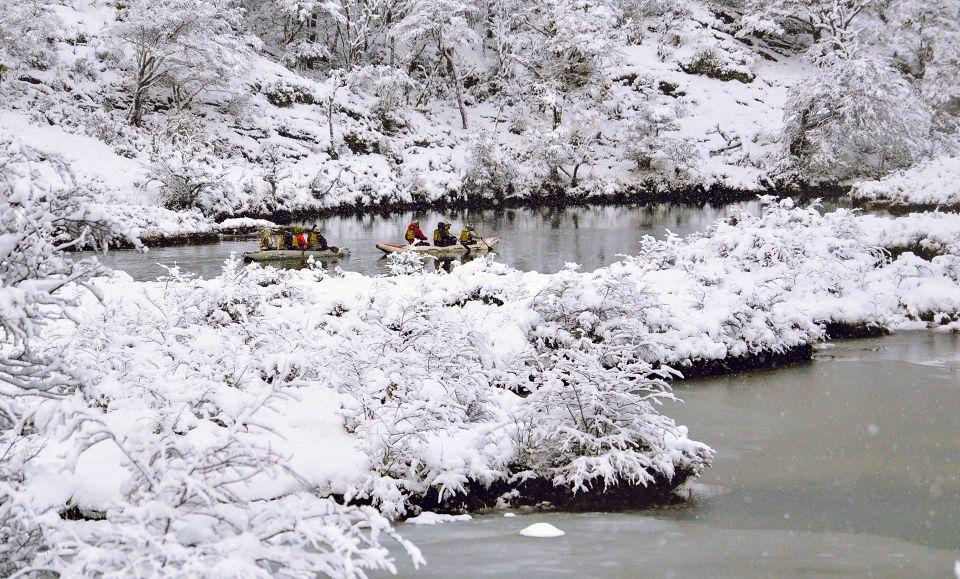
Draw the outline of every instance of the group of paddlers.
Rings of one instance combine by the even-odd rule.
[[[323,251],[331,249],[323,235],[314,230],[306,230],[300,226],[292,228],[281,228],[268,230],[261,234],[260,241],[260,248],[267,250],[274,249],[278,250]]]
[[[267,229],[262,232],[260,238],[260,250],[276,250],[323,251],[333,249],[321,233],[315,230],[308,230],[298,227],[283,227]],[[451,222],[440,221],[433,234],[433,246],[440,247],[446,247],[461,244],[467,246],[480,242],[481,238],[473,225],[464,225],[458,237],[451,233]],[[418,219],[409,224],[404,236],[408,245],[425,246],[430,245],[427,237],[420,228]]]
[[[451,226],[449,222],[442,221],[438,223],[433,235],[433,245],[437,247],[445,247],[455,245],[458,243],[469,245],[475,243],[481,239],[473,225],[464,225],[462,229],[459,237],[453,235],[450,230]],[[421,229],[418,220],[414,220],[409,224],[404,236],[406,242],[410,245],[424,246],[429,245],[428,239]]]

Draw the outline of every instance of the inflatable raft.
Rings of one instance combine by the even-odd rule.
[[[258,251],[247,252],[243,255],[246,260],[259,262],[276,261],[284,261],[305,260],[312,256],[317,259],[324,258],[331,258],[344,257],[350,254],[349,249],[331,246],[326,250],[300,250],[278,249],[262,249]]]
[[[489,237],[468,246],[459,243],[454,245],[440,247],[429,245],[416,245],[412,246],[405,244],[379,243],[375,246],[386,254],[411,251],[436,257],[455,257],[470,253],[481,253],[489,251],[502,240],[498,237]]]

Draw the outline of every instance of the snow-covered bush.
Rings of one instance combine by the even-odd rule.
[[[504,153],[494,137],[488,133],[479,133],[475,137],[467,156],[466,167],[463,179],[463,190],[467,197],[478,199],[505,198],[514,187],[518,176],[517,168],[509,157]]]
[[[388,268],[392,275],[412,275],[419,274],[424,272],[424,257],[415,251],[394,252],[386,256],[389,262]]]
[[[786,106],[783,138],[787,156],[793,170],[807,180],[841,181],[859,177],[876,178],[893,170],[906,167],[923,159],[930,151],[931,111],[908,82],[885,62],[869,56],[855,59],[833,58],[812,76],[791,89]]]
[[[531,364],[539,369],[534,379],[522,386],[533,391],[515,413],[520,464],[534,474],[575,493],[608,486],[645,486],[661,480],[673,480],[678,473],[695,476],[709,464],[713,452],[704,445],[689,442],[673,421],[655,411],[655,405],[673,397],[664,378],[673,375],[669,369],[654,370],[648,361],[660,358],[657,346],[649,339],[650,333],[659,329],[650,313],[662,309],[656,294],[638,284],[624,267],[605,269],[585,278],[569,267],[552,278],[550,285],[540,292],[534,305],[542,320],[532,334],[537,354]]]
[[[9,72],[33,69],[46,70],[56,61],[56,53],[47,39],[59,33],[63,25],[52,6],[43,0],[26,0],[4,4],[3,10],[0,14],[0,81]]]
[[[917,165],[906,170],[897,171],[878,180],[857,182],[852,191],[852,196],[864,199],[887,201],[897,204],[910,205],[944,205],[949,206],[960,205],[960,181],[957,176],[960,175],[960,157],[940,157]]]
[[[316,495],[277,449],[276,441],[258,434],[272,431],[278,405],[293,403],[302,372],[292,357],[278,356],[254,368],[240,366],[244,340],[219,348],[184,349],[191,336],[249,325],[277,302],[300,298],[276,269],[242,268],[235,258],[225,264],[222,285],[209,293],[173,268],[156,292],[131,310],[100,304],[104,281],[90,278],[99,271],[96,260],[67,258],[62,251],[87,244],[98,247],[126,234],[123,224],[102,216],[90,196],[55,157],[38,153],[5,137],[0,148],[0,338],[0,538],[0,557],[5,575],[26,568],[62,575],[89,576],[118,573],[128,576],[302,576],[320,573],[338,577],[360,577],[369,569],[393,569],[389,554],[379,541],[384,535],[398,539],[416,563],[423,561],[417,550],[394,534],[387,519],[371,508],[346,506]],[[93,504],[75,489],[84,487],[83,463],[109,455],[111,481],[95,480],[99,488],[116,490],[107,502]],[[63,498],[37,492],[31,477],[54,476]],[[256,481],[287,480],[291,489],[279,495],[262,496]],[[92,520],[72,522],[58,514],[72,508],[81,513],[100,511]],[[83,313],[98,310],[92,319]]]
[[[286,80],[278,80],[263,88],[263,92],[269,102],[273,105],[279,107],[288,107],[294,104],[313,104],[317,100],[310,87],[294,84]]]
[[[52,406],[81,396],[86,378],[64,363],[64,346],[46,343],[42,338],[62,322],[74,320],[82,293],[89,290],[99,297],[89,280],[101,270],[95,259],[73,259],[63,255],[66,250],[89,246],[100,249],[118,238],[137,241],[129,237],[122,223],[105,216],[93,206],[91,189],[76,181],[61,158],[29,148],[4,134],[0,138],[0,450],[0,571],[6,575],[30,564],[38,549],[49,546],[41,521],[56,514],[34,504],[24,493],[24,470],[42,447],[31,434],[43,429],[35,415],[38,402],[46,401]]]
[[[121,439],[100,425],[85,434],[93,445],[104,439],[116,440],[128,460],[131,477],[124,486],[122,505],[107,510],[105,520],[95,523],[95,528],[70,530],[71,525],[56,524],[50,531],[58,539],[51,549],[40,554],[33,565],[71,576],[99,576],[111,573],[141,577],[180,577],[184,575],[269,577],[300,577],[321,574],[332,577],[362,577],[367,569],[394,569],[378,539],[381,534],[397,539],[419,563],[419,552],[391,529],[389,521],[371,508],[347,507],[302,490],[268,501],[249,500],[249,481],[258,477],[279,477],[287,474],[282,456],[251,431],[270,427],[257,413],[281,395],[278,383],[250,408],[243,408],[227,428],[218,428],[185,412],[171,424],[158,425],[159,434],[136,437],[127,432]]]
[[[75,180],[63,161],[51,155],[39,152],[3,135],[0,140],[0,285],[0,378],[5,384],[35,396],[60,396],[75,388],[75,377],[59,363],[58,352],[48,352],[38,347],[37,339],[47,325],[70,316],[70,312],[78,303],[77,288],[86,284],[100,269],[95,259],[68,259],[63,252],[88,246],[100,249],[116,239],[127,237],[123,225],[106,217],[92,204],[91,190]],[[8,429],[16,421],[16,404],[0,407],[0,416]]]
[[[697,74],[725,81],[736,80],[743,83],[751,83],[756,76],[753,70],[755,62],[755,57],[743,49],[739,49],[714,41],[717,46],[699,46],[690,58],[680,64],[682,70],[690,74]]]

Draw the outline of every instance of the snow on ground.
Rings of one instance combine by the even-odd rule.
[[[101,203],[98,207],[106,214],[128,223],[135,233],[148,244],[154,240],[166,240],[208,234],[217,230],[217,224],[212,220],[204,216],[198,211],[174,211],[156,206],[113,203]]]
[[[405,520],[406,524],[423,525],[434,525],[448,522],[467,521],[471,520],[472,516],[468,514],[455,515],[443,514],[427,511],[425,511],[415,517],[411,517]]]
[[[879,180],[859,182],[853,188],[852,195],[856,198],[889,202],[897,205],[944,206],[955,206],[960,204],[960,157],[939,157],[906,170],[898,171]]]
[[[217,224],[217,228],[222,231],[241,230],[257,230],[257,229],[274,227],[276,224],[271,221],[263,219],[241,218],[229,218]]]
[[[43,525],[56,548],[38,554],[65,566],[114,564],[100,547],[140,535],[152,547],[124,546],[115,557],[147,555],[188,567],[198,556],[209,565],[242,553],[247,566],[257,565],[256,549],[268,549],[274,558],[307,545],[334,544],[347,532],[353,555],[385,566],[375,535],[391,532],[387,520],[423,510],[437,512],[598,499],[597,494],[669,489],[697,478],[711,464],[713,449],[689,437],[697,433],[659,413],[659,401],[673,398],[665,363],[682,371],[697,364],[746,360],[808,347],[825,338],[829,323],[889,329],[948,327],[960,319],[960,253],[954,240],[929,260],[905,251],[894,258],[874,245],[890,234],[868,234],[879,222],[847,209],[826,213],[765,197],[762,215],[736,214],[686,238],[645,239],[637,255],[589,273],[572,264],[557,273],[522,272],[484,257],[435,275],[404,258],[405,274],[375,277],[327,271],[318,266],[292,272],[227,260],[218,279],[196,280],[173,268],[156,282],[136,282],[121,272],[91,281],[93,293],[72,287],[63,294],[70,316],[46,323],[33,345],[80,384],[69,397],[19,397],[17,411],[30,418],[8,460],[19,469],[6,491],[16,497],[14,520]],[[74,523],[60,518],[59,512],[106,514],[106,519]],[[935,214],[899,218],[899,222],[940,221]],[[298,532],[276,543],[277,532],[296,527]],[[422,515],[422,522],[447,518]],[[343,506],[355,500],[370,507]]]
[[[118,155],[113,148],[93,137],[68,132],[58,125],[41,125],[31,121],[22,111],[0,110],[0,125],[4,132],[13,135],[24,144],[44,152],[58,155],[67,161],[78,180],[99,182],[108,190],[127,202],[146,205],[155,205],[158,200],[145,189],[145,168],[142,162]]]
[[[232,79],[225,89],[196,100],[188,115],[149,114],[142,128],[127,126],[124,106],[99,106],[103,101],[127,103],[125,72],[101,52],[115,26],[116,9],[72,1],[55,7],[65,31],[55,39],[57,66],[31,72],[30,82],[10,78],[0,122],[41,150],[61,153],[81,178],[102,182],[115,202],[158,206],[164,186],[150,175],[165,165],[199,182],[210,181],[195,201],[207,216],[268,215],[280,210],[297,211],[472,198],[487,202],[506,191],[463,191],[466,177],[479,163],[477,144],[489,138],[492,165],[482,168],[509,183],[511,197],[535,198],[551,171],[542,158],[551,123],[513,94],[485,90],[489,52],[477,49],[465,55],[472,73],[483,80],[469,100],[470,130],[460,129],[457,108],[447,99],[434,96],[413,107],[409,93],[392,110],[397,127],[384,127],[378,112],[382,79],[359,81],[336,91],[332,142],[325,99],[333,89],[330,79],[310,78],[281,66],[264,53],[250,54],[242,77]],[[595,80],[605,93],[599,105],[587,94],[564,95],[565,128],[596,124],[603,136],[581,152],[577,197],[609,196],[635,187],[659,189],[717,185],[738,190],[762,190],[769,182],[767,175],[779,153],[777,141],[787,90],[810,70],[796,56],[776,55],[776,63],[759,58],[744,43],[734,39],[705,7],[698,8],[695,21],[684,16],[685,33],[666,54],[663,40],[653,34],[638,45],[617,45]],[[633,126],[650,107],[676,121],[676,126],[658,131],[678,146],[690,149],[689,167],[675,167],[668,159],[642,172],[628,152],[639,138]],[[711,79],[688,68],[689,60],[704,47],[751,81]],[[282,87],[309,95],[310,101],[277,105],[273,95]],[[182,136],[182,155],[163,139],[168,133]]]

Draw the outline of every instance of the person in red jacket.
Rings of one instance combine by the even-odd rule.
[[[294,248],[298,250],[306,250],[308,247],[308,243],[302,227],[296,227],[294,230]]]
[[[405,233],[404,237],[409,245],[426,245],[427,236],[422,231],[419,226],[419,220],[414,220],[409,225]]]

